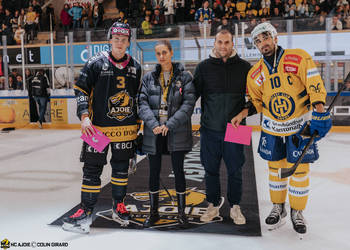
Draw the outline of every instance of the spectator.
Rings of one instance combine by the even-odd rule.
[[[67,33],[70,27],[72,20],[72,19],[68,12],[69,10],[69,5],[67,4],[65,4],[63,9],[61,11],[60,16],[62,25],[63,25],[65,35]]]
[[[80,24],[82,15],[82,8],[80,7],[78,2],[75,2],[73,5],[73,6],[68,12],[71,17],[72,15],[73,23],[73,29],[80,28]]]
[[[44,76],[44,71],[43,69],[39,69],[36,75],[31,79],[29,83],[29,87],[31,94],[38,105],[39,107],[39,114],[40,112],[39,119],[39,128],[43,129],[42,128],[42,122],[43,124],[45,118],[44,117],[46,112],[47,104],[49,97],[49,83],[48,79],[45,74]]]
[[[153,33],[152,28],[152,26],[150,22],[150,16],[145,16],[145,20],[142,22],[141,27],[143,31],[143,34],[146,35],[151,35]]]
[[[266,19],[270,18],[269,8],[264,8],[261,10],[261,14],[258,16],[261,18],[266,18]]]
[[[235,11],[234,4],[232,4],[231,0],[227,0],[226,4],[224,6],[224,15],[226,19],[232,19],[234,15]]]
[[[31,5],[28,9],[28,11],[25,16],[25,30],[28,37],[27,36],[27,41],[32,40],[36,37],[36,25],[38,22],[38,18],[36,14],[33,10],[33,8]]]
[[[14,39],[16,44],[19,45],[21,44],[21,35],[23,34],[25,38],[25,30],[21,27],[23,26],[19,25],[15,32],[14,37]]]
[[[159,9],[159,10],[163,9],[163,0],[151,0],[152,9],[155,10],[155,9]]]
[[[322,2],[320,2],[320,7],[322,12],[323,11],[327,14],[329,14],[333,8],[333,0],[325,0]]]
[[[222,17],[221,23],[218,27],[216,33],[217,33],[222,30],[226,30],[231,31],[229,32],[233,34],[234,33],[233,30],[233,26],[229,24],[229,23],[226,17]]]
[[[273,10],[274,8],[278,8],[279,10],[280,15],[283,15],[284,13],[284,5],[281,0],[273,0],[273,3],[272,1],[270,9]]]
[[[4,23],[7,27],[11,28],[12,24],[11,23],[12,18],[13,18],[9,9],[5,9],[5,16],[2,23]]]
[[[38,19],[38,28],[41,32],[42,28],[42,10],[40,4],[35,0],[33,0],[32,3],[33,9],[37,15]]]
[[[8,85],[8,90],[15,90],[17,89],[16,82],[15,83],[14,79],[12,75],[9,75],[8,79],[8,83],[9,87]]]
[[[309,17],[313,17],[318,14],[314,13],[316,12],[316,7],[317,3],[316,0],[311,0],[311,3],[308,5]]]
[[[199,22],[199,25],[201,36],[204,36],[205,31],[206,33],[206,35],[209,36],[210,34],[211,27],[211,23],[214,17],[215,17],[213,12],[212,9],[209,8],[209,2],[208,0],[204,0],[203,5],[203,7],[197,10],[195,14],[195,21]],[[206,30],[204,30],[205,26],[206,24]]]
[[[52,25],[52,30],[54,30],[55,24],[55,20],[56,20],[55,16],[55,12],[52,4],[51,3],[47,6],[45,14],[46,18],[45,17],[46,21],[46,25],[47,25],[46,29],[49,30],[50,30],[50,22]]]
[[[168,24],[174,24],[174,19],[175,11],[174,6],[175,8],[175,0],[164,0],[163,5],[164,3],[164,9],[165,23]]]
[[[241,21],[242,17],[240,12],[238,11],[236,11],[232,19],[233,23],[239,23]]]
[[[249,21],[253,19],[255,19],[255,15],[253,13],[252,9],[248,9],[245,17],[246,20]]]
[[[26,14],[24,9],[21,9],[19,14],[18,21],[17,20],[18,25],[22,27],[22,29],[25,25],[25,16]]]
[[[103,21],[104,10],[103,5],[97,2],[99,1],[95,0],[94,4],[92,8],[92,17],[94,29],[98,29],[97,28],[102,21]]]
[[[344,12],[343,10],[344,14],[344,19],[349,16],[350,16],[350,4],[349,3],[345,3],[347,4],[344,4]]]
[[[145,17],[146,16],[146,12],[147,10],[151,10],[152,8],[150,1],[151,0],[142,0],[139,5],[139,12],[142,17]]]
[[[283,18],[281,12],[280,14],[279,9],[278,7],[274,7],[271,17],[271,18],[276,19],[281,19]]]
[[[5,16],[5,12],[3,7],[0,3],[0,24],[4,22]]]
[[[11,19],[10,22],[13,29],[17,29],[18,28],[19,10],[16,10],[14,15]]]
[[[2,27],[0,30],[0,37],[5,36],[6,36],[7,41],[7,45],[13,45],[14,43],[13,37],[14,35],[12,29],[9,27],[4,23],[3,22]]]
[[[196,5],[198,1],[194,0],[192,0],[186,5],[185,10],[185,20],[188,22],[193,22],[195,19],[195,14],[196,10],[200,7],[197,7],[197,5]],[[198,5],[200,6],[200,4]]]
[[[164,25],[165,21],[165,18],[163,14],[161,14],[159,9],[155,9],[154,11],[154,15],[152,17],[151,22],[152,26],[156,26],[155,27]]]
[[[298,8],[297,6],[298,16],[301,17],[309,17],[309,5],[307,0],[303,0],[301,4],[299,4]]]
[[[127,20],[123,11],[120,11],[119,15],[119,19],[118,17],[117,22],[124,23],[128,23],[128,20]]]
[[[271,1],[269,0],[262,0],[261,3],[261,9],[268,8],[270,9],[271,5]]]
[[[344,20],[344,29],[350,29],[350,16],[347,16]]]
[[[255,10],[257,11],[261,9],[261,0],[252,0],[251,3],[250,8]]]
[[[294,0],[288,0],[288,1],[285,5],[285,13],[284,17],[287,19],[295,18],[296,16],[296,6],[294,2]]]
[[[1,76],[0,79],[0,90],[5,90],[5,77]]]
[[[17,89],[22,90],[23,90],[23,79],[21,75],[17,75],[16,79],[17,81]]]
[[[85,6],[87,5],[83,6],[82,13],[82,25],[84,30],[88,30],[89,28],[89,9]]]
[[[343,29],[342,24],[343,23],[339,20],[338,16],[333,16],[332,20],[331,29],[332,30],[341,30]]]
[[[224,14],[222,10],[223,7],[221,5],[221,9],[220,6],[216,1],[213,4],[213,10],[212,8],[214,15],[214,19],[216,22],[220,22],[222,18],[224,15]]]
[[[245,33],[251,33],[251,32],[255,27],[255,25],[256,27],[258,23],[256,19],[257,18],[252,18],[254,19],[250,19],[247,26],[248,26],[246,30],[245,29]]]
[[[176,21],[177,23],[181,23],[185,21],[185,0],[175,0],[175,11]]]

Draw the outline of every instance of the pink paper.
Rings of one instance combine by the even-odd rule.
[[[247,145],[250,145],[252,132],[252,127],[240,125],[239,126],[238,128],[234,128],[231,123],[228,123],[227,126],[225,136],[225,141],[230,142]]]
[[[86,135],[88,134],[83,134],[80,138],[82,139],[91,146],[99,152],[101,153],[106,146],[110,143],[110,139],[106,136],[100,131],[97,128],[93,127],[94,131],[95,129],[95,134],[91,136]]]

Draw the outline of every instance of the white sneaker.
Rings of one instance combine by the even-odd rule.
[[[204,222],[208,222],[213,220],[215,217],[219,216],[219,211],[222,206],[224,203],[224,199],[222,196],[220,199],[219,205],[215,207],[214,207],[213,203],[209,203],[209,207],[208,205],[206,212],[200,217],[200,221]]]
[[[237,225],[242,225],[246,224],[246,220],[240,209],[240,206],[238,205],[233,205],[233,206],[230,210],[230,216],[233,220],[233,222]]]

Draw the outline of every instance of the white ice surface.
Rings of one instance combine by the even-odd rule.
[[[304,214],[308,222],[308,233],[303,240],[298,240],[292,228],[288,215],[287,224],[278,230],[270,232],[265,228],[264,219],[271,209],[267,181],[267,163],[256,154],[259,132],[253,132],[253,143],[254,157],[262,232],[262,237],[250,237],[204,234],[166,232],[145,232],[136,230],[92,229],[90,235],[83,235],[66,232],[57,227],[47,225],[80,202],[80,196],[81,164],[78,160],[81,145],[79,130],[17,130],[6,134],[0,132],[0,241],[6,238],[13,242],[68,242],[69,246],[56,249],[121,249],[125,250],[134,249],[147,250],[218,249],[259,249],[272,250],[276,249],[335,250],[350,250],[350,164],[348,159],[350,152],[350,134],[344,133],[332,133],[319,143],[320,158],[311,168],[311,191],[307,208]],[[109,182],[110,167],[105,167],[102,179],[103,185]],[[55,249],[46,247],[37,249]],[[27,248],[9,248],[13,249],[29,249]]]

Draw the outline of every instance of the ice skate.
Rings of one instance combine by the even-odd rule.
[[[86,234],[90,232],[90,226],[92,223],[92,212],[93,211],[82,208],[80,208],[72,215],[63,219],[63,222],[62,229],[67,231],[79,233],[86,233]]]
[[[273,207],[269,215],[265,220],[265,222],[267,225],[268,230],[270,230],[270,231],[278,228],[282,226],[286,223],[285,218],[287,214],[285,209],[285,205],[284,203],[280,204],[273,203]]]
[[[120,203],[115,203],[115,205],[113,205],[113,207],[112,212],[113,210],[112,216],[113,220],[117,222],[122,226],[125,227],[129,225],[129,221],[130,215],[128,211],[127,211],[124,203],[122,202],[118,202]]]
[[[302,210],[296,210],[291,208],[291,218],[293,226],[293,228],[296,232],[298,235],[299,239],[301,239],[302,240],[304,235],[306,234],[306,221],[303,216],[302,214]]]

